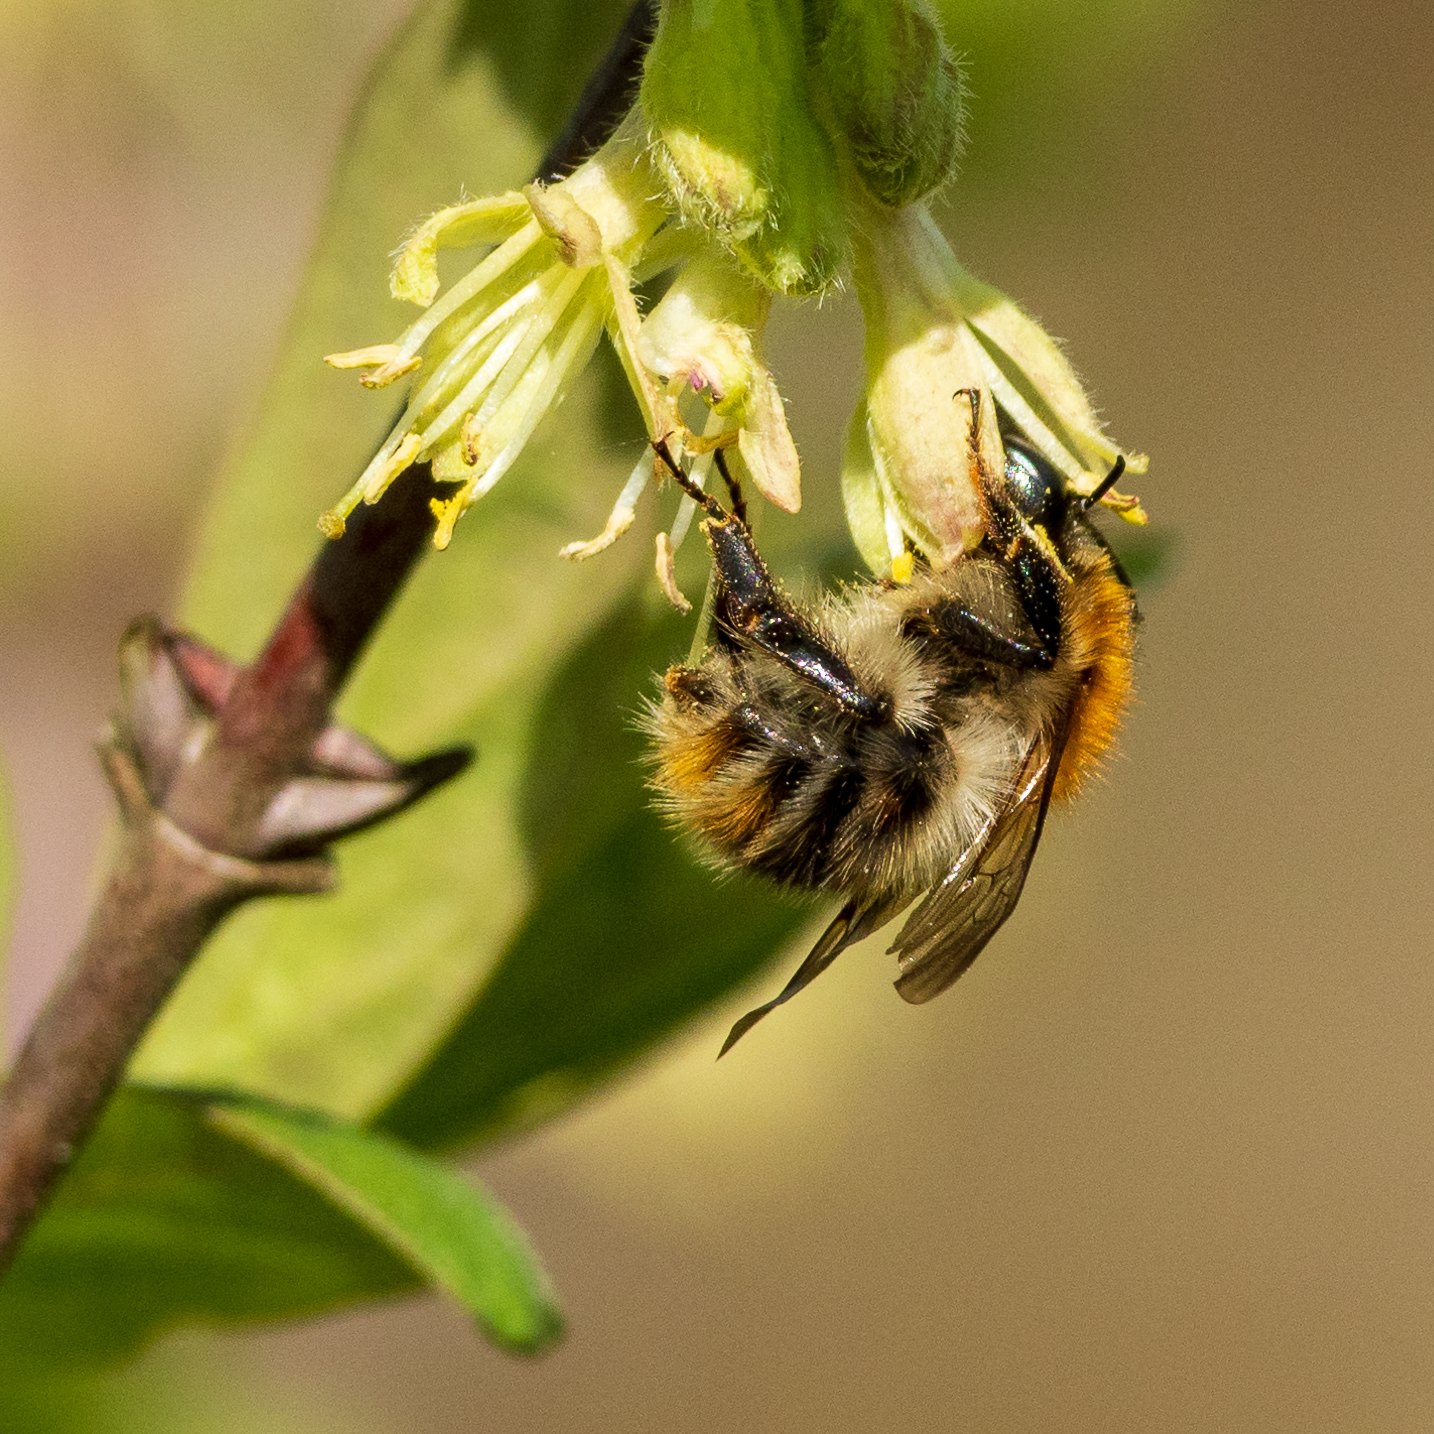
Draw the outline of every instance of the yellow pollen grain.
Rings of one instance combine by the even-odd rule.
[[[371,389],[379,389],[385,387],[420,367],[423,361],[420,355],[415,354],[404,360],[387,364],[360,378],[361,385]]]
[[[451,542],[455,525],[465,509],[460,495],[448,500],[431,499],[429,506],[437,521],[432,543],[440,551],[445,550]]]

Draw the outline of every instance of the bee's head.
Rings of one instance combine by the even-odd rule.
[[[1064,480],[1054,467],[1025,439],[1002,435],[1005,451],[1005,485],[1009,500],[1028,525],[1041,527],[1050,536],[1058,535],[1064,528],[1068,502]]]

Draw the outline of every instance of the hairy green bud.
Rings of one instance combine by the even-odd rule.
[[[964,92],[960,68],[946,43],[936,15],[926,0],[819,0],[814,31],[816,66],[829,101],[833,121],[849,145],[853,164],[871,195],[892,208],[912,203],[943,185],[954,173],[964,147]]]
[[[812,107],[799,0],[667,0],[644,70],[641,101],[653,142],[653,157],[675,203],[689,221],[713,232],[766,287],[788,294],[814,294],[831,283],[844,258],[845,236],[836,153]]]

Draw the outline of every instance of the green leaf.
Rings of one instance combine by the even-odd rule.
[[[650,677],[683,651],[690,626],[668,612],[651,614],[635,599],[622,608],[572,656],[547,693],[534,724],[524,788],[524,827],[537,881],[527,917],[504,952],[494,974],[448,1038],[380,1119],[381,1126],[422,1146],[451,1146],[545,1118],[759,969],[808,918],[809,912],[751,880],[718,881],[658,817],[640,779],[644,742],[635,724],[636,693],[655,690]]]
[[[129,1087],[120,1092],[26,1243],[0,1289],[0,1386],[22,1376],[113,1360],[135,1350],[159,1332],[185,1321],[263,1318],[317,1311],[355,1299],[413,1288],[420,1282],[416,1270],[303,1181],[214,1127],[204,1105],[171,1094]]]
[[[453,36],[450,63],[461,66],[476,51],[486,51],[494,60],[507,100],[541,134],[555,133],[565,121],[629,9],[628,0],[548,0],[542,4],[499,6],[488,0],[464,0]]]
[[[188,1341],[158,1349],[132,1367],[88,1369],[0,1383],[0,1428],[8,1434],[251,1434],[281,1430],[286,1434],[375,1434],[393,1428],[376,1409],[360,1415],[348,1409],[339,1420],[327,1412],[322,1391],[241,1371],[220,1343]]]
[[[214,1124],[252,1145],[326,1195],[436,1285],[458,1300],[477,1319],[494,1342],[516,1352],[533,1352],[551,1343],[562,1329],[546,1278],[519,1229],[504,1209],[473,1184],[446,1167],[375,1133],[309,1112],[294,1112],[250,1102],[213,1107]]]
[[[94,1367],[132,1353],[159,1333],[182,1323],[247,1321],[309,1314],[359,1299],[436,1285],[463,1303],[495,1341],[511,1349],[534,1350],[552,1339],[560,1328],[543,1277],[506,1212],[450,1170],[373,1134],[325,1118],[249,1101],[128,1086],[122,1090],[28,1240],[0,1291],[0,1388]]]
[[[241,911],[213,942],[161,1017],[138,1058],[137,1075],[164,1084],[238,1087],[358,1119],[388,1099],[470,1001],[501,950],[524,919],[532,882],[517,824],[527,725],[536,700],[570,643],[581,640],[648,563],[648,548],[638,533],[598,561],[577,566],[556,556],[562,544],[599,530],[640,446],[614,450],[601,415],[602,386],[595,377],[581,382],[536,436],[525,457],[461,524],[449,551],[425,559],[365,657],[340,714],[397,754],[470,739],[481,761],[450,787],[400,819],[343,845],[343,890],[336,898],[255,904]],[[341,159],[318,247],[269,391],[250,435],[223,475],[207,523],[186,604],[186,621],[236,656],[252,653],[319,544],[316,516],[343,492],[393,416],[393,400],[320,363],[321,354],[394,337],[415,311],[386,298],[387,253],[416,219],[456,197],[522,184],[538,158],[539,138],[511,112],[495,82],[495,63],[481,50],[456,45],[460,14],[471,28],[479,7],[499,26],[501,8],[425,4],[376,71]],[[527,63],[579,49],[580,25],[533,51]]]

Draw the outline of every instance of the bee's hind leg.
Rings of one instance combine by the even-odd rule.
[[[719,579],[714,610],[720,628],[739,640],[743,639],[768,653],[859,719],[882,722],[890,713],[890,703],[884,696],[865,690],[840,652],[821,637],[811,624],[783,598],[770,576],[745,524],[733,514],[702,522]]]

